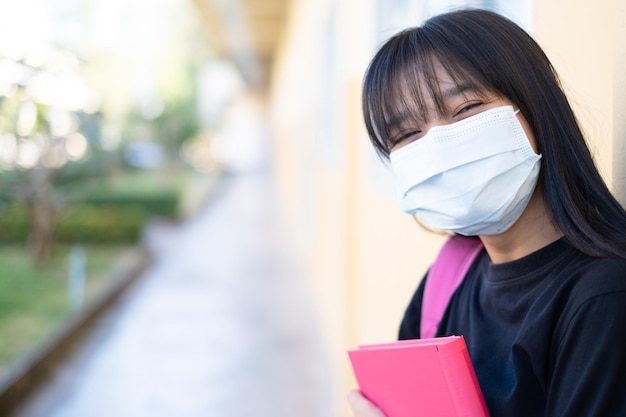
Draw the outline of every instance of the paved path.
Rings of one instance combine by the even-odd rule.
[[[204,209],[180,227],[161,234],[167,238],[153,243],[159,252],[159,260],[122,299],[116,308],[101,319],[91,337],[55,377],[16,417],[332,417],[331,386],[327,361],[322,350],[302,276],[297,273],[282,238],[269,177],[261,172],[228,177]]]

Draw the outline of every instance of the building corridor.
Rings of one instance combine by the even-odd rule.
[[[13,417],[208,417],[329,417],[335,415],[331,398],[333,379],[314,318],[303,276],[291,259],[274,203],[271,178],[264,169],[228,176],[203,209],[179,227],[170,230],[152,243],[157,253],[157,261],[122,298],[115,308],[99,320],[89,339],[54,376],[53,380]]]

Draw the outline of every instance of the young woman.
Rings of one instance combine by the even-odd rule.
[[[420,27],[406,30],[389,39],[372,59],[364,81],[363,108],[366,125],[374,147],[388,160],[397,182],[402,208],[430,227],[479,238],[485,247],[450,300],[436,335],[464,335],[491,417],[540,416],[626,416],[626,297],[626,213],[607,188],[595,166],[580,129],[548,58],[526,32],[504,17],[484,10],[462,10],[436,16]],[[400,328],[400,338],[419,338],[420,314],[425,277],[413,297]],[[381,417],[384,413],[354,389],[348,398],[357,417]]]

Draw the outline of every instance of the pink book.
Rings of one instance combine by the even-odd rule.
[[[389,417],[413,417],[418,416],[441,417],[488,417],[487,409],[462,335],[436,338],[399,341],[394,343],[365,345],[348,352],[360,390],[364,396],[374,403]]]

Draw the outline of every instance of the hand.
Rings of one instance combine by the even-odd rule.
[[[382,411],[374,404],[363,396],[358,389],[354,389],[349,392],[348,397],[348,401],[354,415],[354,417],[386,417]]]

